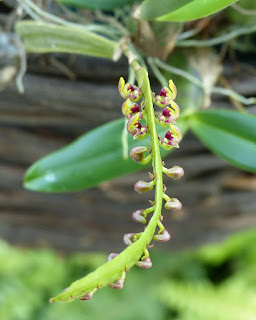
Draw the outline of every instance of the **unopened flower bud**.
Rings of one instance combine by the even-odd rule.
[[[176,198],[171,198],[170,200],[165,203],[165,206],[164,204],[165,209],[170,210],[176,211],[181,210],[182,206],[182,203]]]
[[[117,289],[122,289],[124,285],[124,280],[120,278],[121,279],[116,280],[115,282],[111,283],[108,284],[110,288]]]
[[[153,189],[154,184],[153,181],[149,182],[149,183],[141,180],[137,182],[134,186],[134,190],[139,193],[142,194]]]
[[[107,259],[107,262],[113,259],[117,256],[119,255],[116,253],[110,253]]]
[[[136,263],[136,267],[137,266],[143,269],[148,269],[152,267],[152,262],[150,258],[151,257],[144,257],[146,258],[141,258],[143,259],[139,261]]]
[[[138,210],[134,212],[133,211],[132,217],[134,221],[144,224],[146,224],[146,218],[145,220],[146,214],[144,210]]]
[[[78,299],[82,300],[87,301],[85,300],[90,300],[92,297],[94,293],[92,292],[88,292],[87,294],[80,298]]]
[[[167,230],[162,230],[156,235],[154,235],[153,239],[156,241],[165,242],[169,241],[171,237],[171,236],[168,232]]]
[[[121,77],[119,81],[118,88],[121,96],[125,99],[129,99],[133,102],[135,102],[139,100],[142,94],[141,95],[141,90],[136,86],[134,86],[129,83],[125,83],[125,82],[124,78]]]
[[[129,154],[131,159],[138,163],[141,163],[145,158],[144,151],[145,153],[148,149],[147,147],[143,146],[137,146],[139,147],[135,147],[131,149]]]
[[[163,168],[163,172],[169,177],[176,180],[180,179],[184,174],[184,170],[183,168],[178,166],[175,166],[173,167],[169,169],[168,169],[164,167]]]
[[[136,234],[134,233],[128,233],[123,236],[123,240],[124,244],[128,246],[132,244],[136,239]]]

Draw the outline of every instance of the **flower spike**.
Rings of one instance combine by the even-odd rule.
[[[131,67],[133,68],[139,87],[126,83],[121,76],[118,87],[121,95],[125,100],[122,106],[122,111],[127,120],[127,131],[132,135],[134,139],[142,139],[148,134],[150,138],[150,146],[136,146],[130,150],[130,155],[131,159],[138,163],[145,164],[152,160],[153,173],[150,174],[151,182],[139,181],[134,185],[134,189],[139,193],[144,193],[151,190],[155,187],[155,200],[150,202],[151,206],[144,210],[137,210],[133,212],[132,217],[135,221],[146,225],[142,233],[128,233],[124,235],[123,240],[127,248],[119,254],[111,253],[108,258],[106,263],[80,280],[75,281],[66,290],[50,300],[51,303],[58,301],[70,302],[76,299],[85,300],[91,299],[94,293],[100,288],[108,286],[115,289],[120,289],[124,286],[125,273],[135,265],[144,269],[152,268],[152,262],[149,255],[148,249],[153,245],[149,245],[153,239],[157,241],[168,241],[171,237],[162,223],[163,217],[161,211],[164,198],[166,202],[164,207],[169,210],[180,210],[182,205],[178,199],[169,197],[164,193],[166,189],[163,183],[163,172],[172,178],[176,179],[183,175],[183,170],[179,167],[174,167],[170,169],[166,169],[163,165],[159,148],[159,136],[157,131],[155,114],[153,102],[164,108],[158,121],[163,125],[171,126],[162,140],[160,137],[160,143],[165,149],[169,150],[174,147],[177,147],[182,137],[180,129],[174,124],[179,115],[179,108],[173,100],[176,98],[177,90],[172,80],[169,81],[169,87],[163,87],[158,96],[156,96],[152,93],[147,70],[141,67],[134,53],[130,51],[129,45],[125,41],[120,43],[121,48],[128,58]],[[136,102],[142,97],[141,108]],[[152,218],[147,220],[147,215],[152,212]],[[144,116],[145,125],[140,124]],[[156,235],[156,228],[160,228]],[[144,153],[148,152],[147,157]]]

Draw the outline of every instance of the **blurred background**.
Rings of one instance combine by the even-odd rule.
[[[98,292],[92,301],[50,305],[48,299],[64,289],[71,282],[83,276],[104,262],[109,252],[118,252],[125,248],[121,240],[124,233],[140,231],[141,227],[132,220],[131,213],[147,203],[148,195],[138,195],[133,190],[134,181],[144,178],[147,170],[102,183],[96,188],[70,194],[47,194],[31,192],[21,187],[25,171],[33,162],[67,144],[84,133],[104,123],[121,117],[120,107],[122,102],[117,89],[117,82],[121,75],[127,78],[127,65],[125,59],[115,63],[102,59],[62,54],[32,54],[27,56],[27,69],[24,81],[25,94],[19,94],[14,81],[20,66],[20,51],[12,31],[16,17],[14,11],[15,1],[0,2],[0,239],[0,320],[102,319],[215,320],[256,320],[256,204],[255,199],[256,177],[232,166],[214,155],[190,132],[186,135],[179,150],[172,153],[165,161],[167,168],[177,164],[185,169],[185,176],[178,182],[165,181],[169,192],[183,202],[183,210],[176,215],[165,214],[165,224],[173,239],[163,245],[156,245],[152,250],[153,269],[147,270],[132,269],[128,274],[124,289],[119,291],[108,288]],[[242,52],[232,51],[225,60],[223,74],[229,86],[241,94],[247,96],[256,96],[255,42],[254,47]],[[231,100],[214,94],[212,101],[213,107],[231,108]],[[153,88],[158,90],[159,86],[152,75]],[[256,106],[250,106],[250,112],[256,114]],[[179,95],[185,94],[180,88]]]

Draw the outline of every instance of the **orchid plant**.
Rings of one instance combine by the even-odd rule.
[[[38,161],[29,168],[25,176],[25,187],[32,190],[48,192],[59,192],[79,190],[94,186],[101,182],[129,172],[140,170],[141,165],[148,165],[151,161],[153,172],[149,174],[150,182],[139,181],[134,184],[135,191],[142,194],[155,188],[155,197],[148,208],[139,209],[132,213],[133,220],[146,226],[142,233],[126,233],[123,239],[127,248],[119,254],[110,253],[107,262],[83,278],[74,282],[58,296],[51,298],[50,302],[60,301],[69,302],[76,299],[89,300],[98,289],[107,286],[117,289],[123,288],[126,273],[135,265],[145,269],[152,267],[149,251],[152,241],[168,241],[171,236],[164,227],[162,210],[163,200],[165,209],[175,211],[181,209],[182,205],[180,201],[167,195],[163,179],[163,174],[176,180],[184,175],[184,170],[178,166],[166,169],[163,159],[173,148],[178,148],[182,137],[189,128],[215,153],[235,165],[250,172],[256,172],[255,158],[256,154],[256,117],[248,114],[248,110],[243,106],[254,104],[256,99],[244,97],[230,89],[215,86],[221,69],[213,58],[210,62],[209,57],[216,54],[209,49],[199,52],[209,52],[201,57],[209,62],[216,69],[211,71],[211,80],[207,82],[198,71],[196,77],[190,65],[185,62],[183,69],[168,63],[168,57],[175,53],[175,48],[208,47],[235,39],[240,35],[253,33],[256,29],[255,19],[231,32],[217,36],[211,39],[200,39],[200,33],[209,25],[214,13],[235,3],[237,0],[210,0],[206,2],[202,0],[162,0],[162,5],[153,0],[136,1],[132,0],[58,0],[60,12],[71,10],[63,2],[77,8],[84,7],[94,13],[92,21],[85,15],[85,24],[69,21],[40,8],[30,0],[16,0],[19,7],[34,19],[16,23],[16,32],[22,39],[27,52],[59,52],[76,53],[118,60],[123,53],[127,58],[129,66],[129,78],[127,84],[121,76],[118,87],[120,94],[125,100],[121,108],[124,118],[109,123],[87,133],[69,146]],[[187,80],[186,84],[200,90],[196,101],[182,104],[181,112],[176,100],[177,90],[173,80],[166,79],[177,75]],[[217,109],[209,110],[211,92],[223,94],[239,103],[240,111],[233,111]],[[162,86],[159,95],[152,92],[149,77],[149,67]],[[138,38],[131,25],[136,26],[143,39]],[[147,48],[141,48],[139,41],[147,39]],[[179,86],[179,80],[175,81],[178,89],[184,89],[185,85]],[[232,9],[241,12],[241,8],[236,4]],[[125,154],[128,147],[130,159]],[[146,51],[153,49],[150,56]],[[122,10],[118,7],[127,5]],[[93,163],[91,159],[99,159]]]

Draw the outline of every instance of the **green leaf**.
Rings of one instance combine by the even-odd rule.
[[[92,0],[57,0],[57,1],[71,5],[75,7],[81,8],[85,8],[99,10],[108,10],[122,7],[126,5],[130,5],[134,3],[143,0]]]
[[[121,139],[124,126],[124,118],[107,123],[87,133],[69,145],[41,159],[30,167],[26,173],[24,184],[25,188],[36,191],[53,192],[63,192],[80,190],[94,186],[102,182],[125,174],[143,169],[144,166],[136,163],[129,158],[123,159],[122,143]],[[149,137],[142,141],[134,140],[129,135],[129,150],[135,146],[149,144]],[[181,117],[179,123],[183,133],[185,135],[186,127],[185,123]],[[159,134],[163,136],[167,129],[160,127]],[[163,156],[167,155],[168,151],[163,150]]]
[[[106,38],[78,28],[69,26],[59,26],[47,23],[31,21],[21,21],[16,24],[16,31],[23,39],[26,50],[30,52],[59,52],[74,53],[112,59],[117,43]]]
[[[167,0],[162,0],[160,5],[160,1],[151,0],[147,0],[145,1],[144,1],[141,7],[140,15],[142,19],[147,20],[151,20],[158,17],[165,15],[167,14],[165,13],[170,13],[186,5],[195,0],[171,0],[173,1]]]
[[[204,144],[212,151],[238,167],[251,172],[256,172],[256,116],[230,111],[223,109],[216,109],[214,110],[209,110],[192,114],[189,122],[193,131]]]
[[[223,9],[228,6],[234,3],[239,0],[194,0],[176,10],[157,18],[157,20],[162,21],[176,21],[178,22],[189,21],[197,19],[208,16],[218,11]]]

